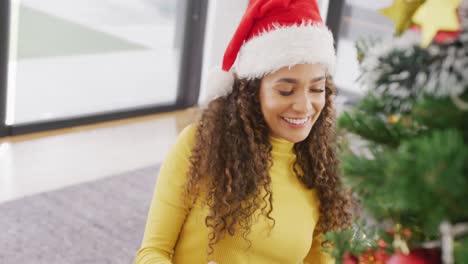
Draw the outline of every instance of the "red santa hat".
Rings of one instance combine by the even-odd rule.
[[[335,55],[333,35],[329,29],[323,23],[316,0],[251,0],[244,15],[225,52],[222,65],[222,73],[210,74],[208,82],[209,87],[209,97],[223,95],[230,91],[234,80],[233,73],[239,78],[245,78],[249,79],[262,78],[265,74],[274,72],[283,67],[289,67],[299,64],[314,64],[319,63],[325,66],[330,75],[334,75],[335,65]]]

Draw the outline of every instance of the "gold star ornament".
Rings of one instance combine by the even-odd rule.
[[[433,39],[436,35],[438,31],[455,31],[459,30],[460,26],[457,14],[457,9],[461,2],[461,0],[426,0],[426,2],[417,10],[413,16],[413,21],[421,26],[422,34],[422,47],[427,47],[431,43]]]
[[[379,13],[389,18],[394,22],[395,26],[395,35],[399,36],[404,32],[413,24],[411,19],[415,12],[424,2],[424,0],[394,0],[393,4],[389,7],[382,9],[378,10]]]

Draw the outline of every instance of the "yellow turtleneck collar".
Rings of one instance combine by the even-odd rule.
[[[270,141],[272,145],[272,151],[287,154],[292,154],[294,153],[293,149],[294,147],[294,143],[289,141],[285,139],[280,138],[271,136],[269,136]]]

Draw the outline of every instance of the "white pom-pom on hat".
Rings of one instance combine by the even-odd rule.
[[[207,77],[206,84],[206,88],[205,99],[200,103],[204,104],[208,104],[212,100],[221,96],[228,94],[232,89],[234,82],[234,76],[233,72],[229,71],[229,72],[222,70],[219,68],[214,68],[209,71]]]

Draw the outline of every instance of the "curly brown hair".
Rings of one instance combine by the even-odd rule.
[[[274,224],[274,220],[271,216],[273,195],[270,188],[271,181],[269,170],[273,163],[271,154],[272,146],[269,140],[270,130],[261,112],[259,94],[261,80],[236,79],[230,93],[211,101],[203,111],[197,124],[195,142],[190,159],[191,164],[185,191],[185,195],[192,204],[198,198],[202,198],[205,204],[209,206],[210,211],[204,222],[211,231],[209,235],[209,248],[212,253],[213,247],[226,233],[233,235],[237,231],[241,231],[245,240],[250,230],[254,213],[258,210]],[[336,141],[334,123],[335,113],[333,102],[336,89],[330,76],[326,79],[326,101],[325,106],[307,138],[303,141],[295,144],[294,149],[296,156],[294,171],[298,178],[309,189],[316,188],[320,201],[320,215],[318,227],[321,233],[349,226],[351,221],[350,200],[343,190],[338,174],[338,163],[335,151]]]

